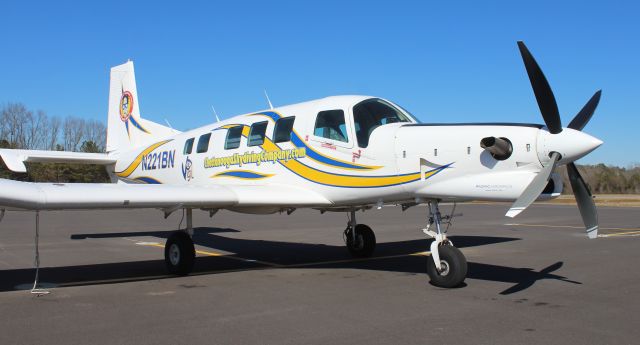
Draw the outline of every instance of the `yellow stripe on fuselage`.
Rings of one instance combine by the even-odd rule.
[[[400,176],[395,175],[389,176],[362,176],[344,175],[331,173],[309,167],[296,160],[290,160],[288,161],[279,161],[283,166],[300,176],[311,181],[322,184],[340,187],[381,187],[402,184],[418,180],[420,179],[420,172],[412,174]],[[270,140],[266,139],[261,147],[267,152],[280,151],[280,148]],[[436,173],[438,171],[427,173],[427,177]]]
[[[369,176],[370,175],[350,175],[331,173],[307,166],[296,159],[278,162],[292,172],[303,178],[315,183],[336,187],[355,188],[364,188],[387,187],[418,181],[421,179],[420,172],[403,175]],[[258,146],[266,152],[277,152],[282,150],[278,145],[274,143],[266,136],[263,144]],[[237,125],[231,124],[220,127],[223,128],[229,128],[237,126],[243,126],[242,135],[247,138],[249,134],[249,126],[245,125]],[[445,169],[448,165],[425,172],[425,179],[430,177]]]
[[[157,148],[173,140],[166,140],[156,143],[155,143],[148,147],[139,154],[126,169],[120,172],[116,172],[116,175],[120,177],[127,177],[132,174],[141,163],[143,157],[151,152]]]

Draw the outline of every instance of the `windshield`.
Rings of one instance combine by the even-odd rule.
[[[369,99],[358,104],[353,108],[354,122],[359,147],[367,148],[370,136],[374,129],[382,125],[399,122],[412,122],[403,111],[380,99]]]

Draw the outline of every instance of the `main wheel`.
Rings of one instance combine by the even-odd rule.
[[[431,283],[436,286],[446,288],[452,288],[458,286],[465,280],[467,273],[467,263],[465,258],[461,251],[451,245],[440,245],[438,248],[441,264],[442,271],[438,273],[434,261],[433,256],[428,257],[427,272],[430,278]]]
[[[376,244],[376,240],[375,235],[371,228],[366,225],[362,224],[358,224],[355,228],[355,243],[353,237],[352,228],[350,227],[345,230],[346,242],[347,247],[352,256],[359,257],[367,257],[371,256],[375,248]]]
[[[165,263],[169,273],[179,275],[188,275],[192,270],[195,257],[195,250],[193,242],[187,233],[180,231],[176,231],[167,239],[165,247]]]

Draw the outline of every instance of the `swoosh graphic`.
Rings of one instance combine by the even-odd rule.
[[[306,148],[307,156],[308,157],[322,164],[336,167],[344,169],[365,171],[370,170],[374,170],[382,168],[382,166],[371,166],[358,164],[340,160],[323,154],[315,150],[306,144],[297,132],[293,130],[291,141],[297,148]],[[257,113],[248,116],[264,116],[270,119],[274,122],[283,117],[281,114],[273,111]]]
[[[127,168],[120,172],[116,172],[116,175],[120,177],[127,177],[132,174],[141,163],[143,157],[151,152],[157,148],[173,140],[174,139],[169,139],[171,140],[167,140],[155,143],[151,145],[141,152],[130,164]]]

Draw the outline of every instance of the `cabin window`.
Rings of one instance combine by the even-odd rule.
[[[291,137],[293,129],[293,125],[295,120],[295,116],[290,116],[292,117],[281,118],[276,121],[273,134],[273,140],[275,143],[291,141]]]
[[[239,147],[242,134],[243,126],[235,126],[228,129],[225,144],[225,149],[235,149]]]
[[[193,147],[194,142],[194,138],[189,138],[191,139],[186,140],[184,145],[183,154],[186,155],[191,154]]]
[[[370,99],[357,104],[353,109],[355,130],[359,147],[366,148],[368,145],[370,136],[374,129],[382,125],[399,122],[410,122],[409,118],[398,109],[384,101],[379,99]]]
[[[265,135],[268,123],[266,120],[262,122],[254,123],[251,127],[249,133],[248,141],[247,146],[256,146],[264,144]]]
[[[208,133],[201,136],[200,137],[198,141],[197,148],[197,153],[202,153],[207,152],[210,140],[211,134],[212,133]]]
[[[320,137],[343,142],[348,142],[344,112],[343,110],[330,110],[328,111],[322,111],[318,113],[316,120],[314,131],[314,135]]]

